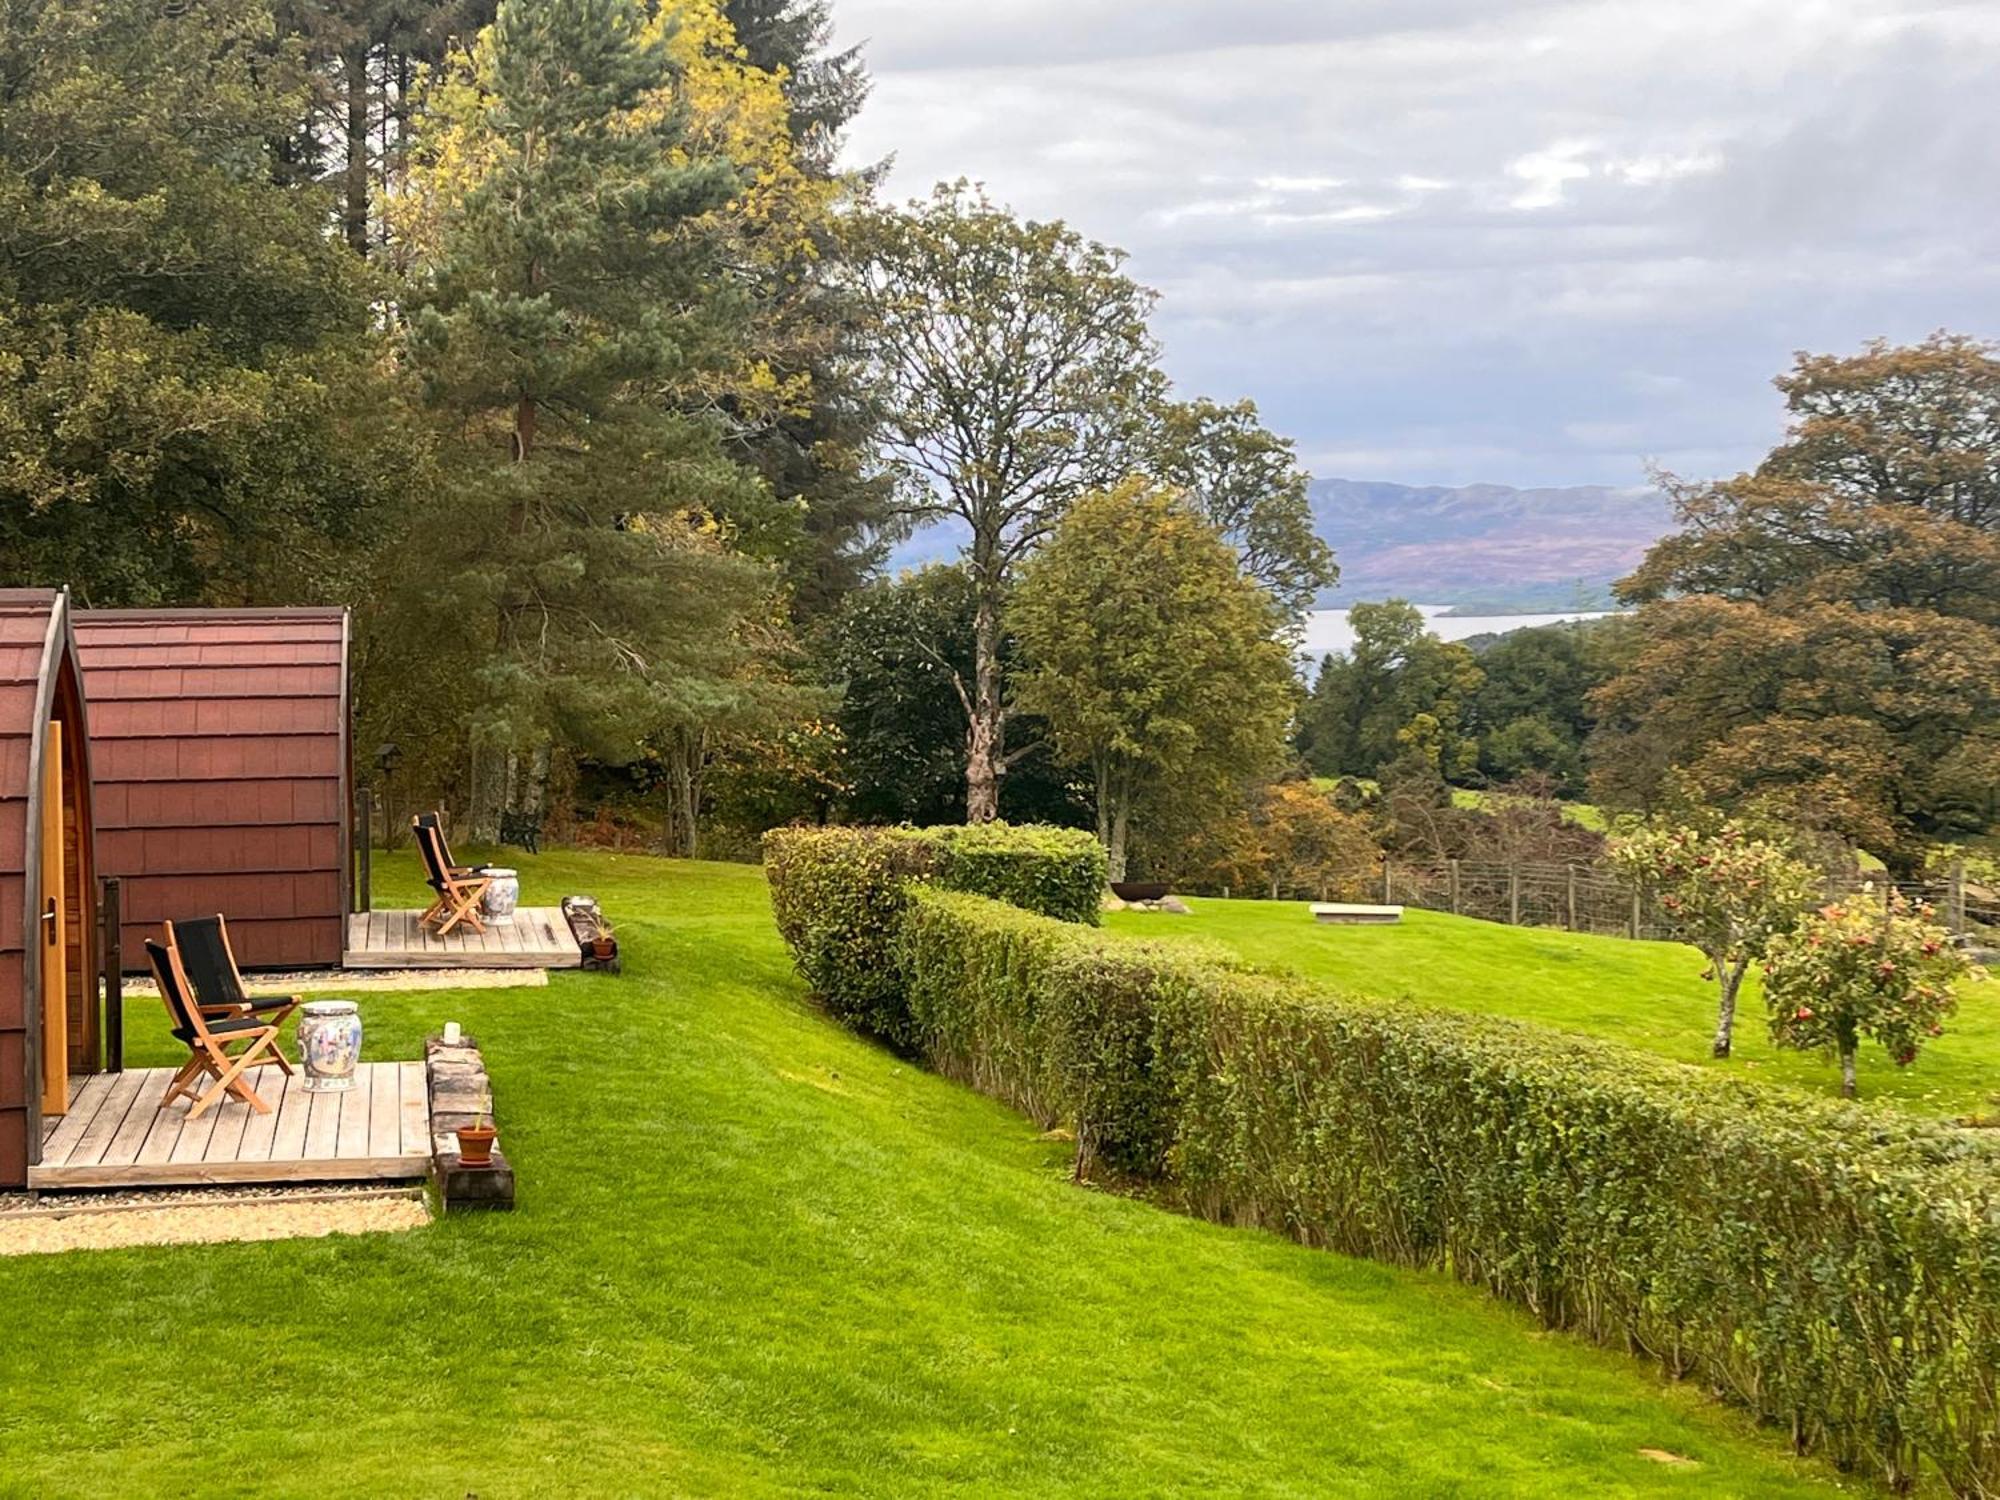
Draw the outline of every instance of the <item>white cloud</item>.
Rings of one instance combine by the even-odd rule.
[[[1583,158],[1595,150],[1589,142],[1564,142],[1518,157],[1507,164],[1507,173],[1527,185],[1508,200],[1515,209],[1532,210],[1553,207],[1563,201],[1566,183],[1589,178],[1593,169]]]
[[[1240,0],[1229,8],[1204,0],[833,0],[841,39],[867,42],[876,89],[852,136],[855,161],[897,157],[889,190],[910,196],[940,178],[972,176],[1027,214],[1061,217],[1132,252],[1132,270],[1164,293],[1157,320],[1172,373],[1184,387],[1222,398],[1250,395],[1329,472],[1419,482],[1639,483],[1649,455],[1694,469],[1742,466],[1777,437],[1781,415],[1769,382],[1798,348],[1849,349],[1871,336],[1916,337],[1940,325],[2000,336],[2000,92],[1992,88],[2000,6],[1936,0],[1508,0]]]

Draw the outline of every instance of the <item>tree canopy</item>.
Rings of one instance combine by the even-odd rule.
[[[2000,466],[2000,355],[1988,344],[1942,334],[1913,347],[1872,344],[1855,357],[1802,356],[1779,384],[1793,418],[1786,438],[1754,472],[1710,485],[1675,485],[1682,530],[1660,542],[1622,589],[1644,604],[1624,669],[1594,694],[1593,786],[1602,801],[1635,808],[1690,801],[1773,814],[1872,850],[1906,872],[1921,865],[1926,841],[1984,827],[1996,768],[1996,673],[2000,664]]]
[[[1147,797],[1200,798],[1237,778],[1280,765],[1297,692],[1289,651],[1278,635],[1282,617],[1265,590],[1241,573],[1232,548],[1179,496],[1134,479],[1079,501],[1025,571],[1007,615],[1028,666],[1016,684],[1016,702],[1047,720],[1058,756],[1090,770],[1113,879],[1124,879],[1130,820]]]

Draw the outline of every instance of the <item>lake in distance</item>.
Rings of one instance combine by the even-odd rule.
[[[1503,632],[1564,622],[1605,618],[1609,611],[1500,615],[1450,616],[1450,605],[1417,605],[1431,632],[1445,640],[1460,640],[1482,634]],[[1301,652],[1315,659],[1328,653],[1346,653],[1354,641],[1346,609],[1313,610],[1307,614]]]

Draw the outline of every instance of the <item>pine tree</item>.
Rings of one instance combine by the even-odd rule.
[[[842,135],[865,101],[871,85],[858,46],[831,50],[832,24],[828,0],[724,0],[724,12],[751,64],[767,73],[782,74],[791,111],[791,133],[809,167],[823,176],[833,176]]]
[[[397,219],[418,258],[407,347],[432,402],[462,425],[466,452],[399,595],[418,616],[429,611],[432,644],[456,634],[476,662],[474,817],[488,827],[504,804],[537,813],[552,749],[626,762],[763,700],[757,631],[769,613],[769,572],[730,551],[713,515],[732,501],[753,506],[759,485],[724,452],[721,424],[701,403],[701,392],[740,359],[746,298],[724,274],[710,218],[741,186],[731,162],[691,144],[667,37],[634,0],[505,0],[463,71],[445,84]]]
[[[764,478],[775,496],[797,503],[801,533],[786,557],[794,616],[803,622],[824,617],[879,566],[895,529],[891,483],[874,462],[879,421],[859,376],[867,337],[860,308],[844,288],[849,250],[829,217],[769,268],[765,282],[791,347],[772,362],[779,379],[803,383],[804,401],[745,423],[733,451]],[[782,81],[794,165],[811,180],[851,190],[836,163],[844,131],[865,100],[870,85],[857,47],[830,51],[831,23],[825,0],[723,0],[722,11],[749,66]]]

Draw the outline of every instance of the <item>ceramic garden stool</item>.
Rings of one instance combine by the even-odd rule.
[[[363,1027],[356,1002],[341,1000],[308,1001],[301,1009],[297,1035],[304,1073],[303,1087],[311,1093],[352,1090],[362,1051]]]

